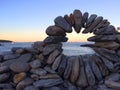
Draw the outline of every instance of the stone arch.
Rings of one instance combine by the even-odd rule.
[[[109,79],[105,80],[106,77],[110,75],[113,75],[114,71],[117,73],[118,73],[118,69],[116,70],[114,66],[116,64],[119,62],[120,62],[119,51],[120,53],[119,47],[120,49],[120,43],[119,45],[120,37],[119,33],[112,24],[111,26],[110,23],[106,18],[105,20],[102,16],[98,16],[95,14],[93,14],[89,16],[88,12],[85,12],[83,15],[82,12],[79,10],[74,10],[74,12],[72,14],[68,15],[64,15],[64,17],[60,16],[56,17],[54,21],[55,23],[55,25],[49,26],[46,30],[46,34],[49,36],[43,40],[45,46],[43,50],[43,55],[48,56],[46,63],[51,66],[51,68],[57,72],[64,80],[68,80],[72,83],[77,87],[80,87],[81,89],[90,87],[91,89],[89,90],[93,90],[93,88],[98,88],[99,86],[99,81],[104,80],[106,81],[102,83],[104,85],[105,83],[106,87],[110,87],[115,89],[119,87],[117,87],[111,84],[115,82],[113,81],[112,80],[109,84]],[[79,33],[81,32],[81,27],[85,29],[82,32],[84,34],[88,33],[92,33],[96,36],[93,36],[87,39],[89,41],[93,41],[96,43],[92,45],[86,45],[84,46],[89,46],[93,48],[93,49],[96,53],[92,55],[69,56],[66,56],[62,54],[62,46],[61,42],[67,42],[68,38],[66,37],[66,33],[72,33],[72,26],[76,32]],[[120,85],[120,83],[116,82],[114,83],[116,83]],[[102,90],[104,88],[100,89]],[[49,47],[49,51],[48,49]],[[50,49],[51,47],[51,51]]]
[[[43,41],[46,43],[52,43],[65,42],[69,39],[66,37],[65,38],[67,32],[68,33],[72,33],[72,26],[76,32],[79,33],[80,33],[81,29],[83,28],[85,29],[81,32],[84,34],[88,33],[92,33],[96,35],[94,38],[97,39],[101,36],[101,37],[105,35],[108,35],[109,38],[109,35],[117,34],[118,33],[113,25],[110,25],[110,23],[107,19],[103,19],[103,17],[102,16],[98,16],[95,14],[93,14],[89,16],[88,12],[85,12],[83,15],[82,12],[79,10],[74,10],[74,12],[72,14],[68,15],[64,15],[64,17],[60,16],[56,17],[54,21],[55,23],[55,25],[49,26],[46,30],[46,34],[49,36]],[[87,41],[94,41],[92,37],[87,39],[89,40]],[[104,40],[102,41],[106,41],[108,40]]]

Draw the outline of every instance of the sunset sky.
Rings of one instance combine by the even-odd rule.
[[[82,12],[83,13],[87,11],[90,14],[97,14],[98,16],[102,16],[106,19],[108,19],[111,23],[113,25],[116,27],[120,26],[120,0],[0,0],[0,39],[4,39],[11,40],[17,42],[27,42],[44,40],[45,36],[46,38],[47,36],[45,33],[46,28],[50,25],[54,25],[54,21],[55,17],[60,16],[64,16],[65,14],[69,14],[73,12],[74,9],[80,9]],[[74,32],[67,35],[67,36],[69,39],[69,41],[86,41],[87,37],[88,37],[92,36],[89,34],[85,35],[81,34],[78,34]]]

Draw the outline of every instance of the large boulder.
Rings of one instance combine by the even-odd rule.
[[[50,36],[65,36],[66,35],[65,31],[61,28],[57,26],[49,26],[46,30],[46,34]]]
[[[72,26],[61,16],[57,16],[59,17],[56,17],[54,21],[56,26],[58,26],[64,29],[65,31],[66,32],[71,33],[72,31]]]
[[[61,36],[50,36],[44,39],[44,43],[49,44],[55,44],[61,42],[65,42],[69,39],[67,37]]]
[[[74,15],[74,19],[75,23],[74,28],[77,33],[79,33],[82,27],[82,14],[80,10],[74,10],[73,15]]]

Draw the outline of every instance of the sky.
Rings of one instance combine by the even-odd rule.
[[[120,7],[120,0],[0,0],[0,39],[4,39],[11,40],[15,42],[31,42],[44,40],[47,36],[45,33],[46,28],[51,25],[54,25],[54,19],[58,16],[63,16],[66,14],[74,13],[72,12],[76,9],[82,10],[81,11],[82,13],[87,12],[89,13],[89,15],[93,14],[97,14],[98,16],[102,16],[105,18],[103,19],[108,19],[111,23],[111,25],[113,25],[116,27],[120,26],[120,11],[119,13]],[[78,34],[74,32],[67,34],[67,37],[70,39],[68,40],[73,42],[75,41],[79,42],[82,41],[86,41],[88,37],[93,36],[90,34]]]

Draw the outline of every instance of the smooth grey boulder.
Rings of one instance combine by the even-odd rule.
[[[90,66],[90,65],[89,61],[90,57],[89,55],[86,55],[82,56],[84,64],[85,64],[85,69],[87,80],[90,86],[93,86],[94,85],[96,81],[94,75]]]
[[[8,83],[1,83],[0,86],[0,88],[3,88],[7,90],[8,89],[9,90],[10,88],[11,90],[13,86],[11,85],[13,84]]]
[[[48,55],[56,49],[61,50],[62,48],[62,44],[60,43],[56,44],[50,44],[45,46],[43,50],[43,55]]]
[[[100,70],[103,77],[109,75],[109,72],[107,68],[100,58],[98,56],[94,55],[93,59],[98,66]]]
[[[109,41],[116,41],[117,37],[116,39],[116,35],[96,35],[98,36],[93,36],[88,38],[88,39],[86,40],[91,41],[99,42],[104,41],[102,42],[106,41],[104,42]]]
[[[13,63],[10,65],[10,69],[14,72],[25,72],[29,71],[30,67],[28,63],[24,62],[19,62],[21,61]]]
[[[94,34],[99,35],[111,35],[112,33],[112,35],[117,33],[117,32],[114,26],[110,25],[103,28],[99,29],[97,29],[94,33]]]
[[[62,42],[65,42],[69,39],[67,37],[61,36],[48,36],[50,37],[46,37],[44,40],[44,43],[49,44],[54,44]]]
[[[93,59],[94,59],[94,56],[91,56],[90,59],[89,63],[90,63],[91,68],[94,74],[97,79],[98,80],[102,80],[103,78],[100,70],[98,66]]]
[[[8,66],[0,66],[0,73],[4,73],[9,71],[10,70]]]
[[[63,74],[64,74],[67,63],[67,57],[65,56],[63,56],[60,64],[57,71],[58,75],[63,76]]]
[[[97,17],[91,24],[90,26],[84,29],[82,33],[88,33],[88,32],[92,33],[94,28],[103,20],[103,17]]]
[[[47,71],[41,68],[37,68],[35,69],[31,69],[30,72],[37,75],[46,75],[47,73]]]
[[[31,68],[38,68],[42,66],[42,62],[40,60],[36,59],[36,60],[31,61],[29,64]]]
[[[18,54],[6,54],[8,55],[4,55],[3,59],[5,60],[9,60],[17,58],[21,55]]]
[[[72,69],[73,62],[73,58],[75,57],[69,57],[67,61],[67,64],[65,69],[64,76],[62,76],[66,79],[68,79],[70,77]],[[78,73],[79,73],[79,72],[78,71]]]
[[[120,60],[119,56],[117,56],[116,52],[112,50],[110,50],[103,48],[94,48],[94,49],[96,52],[97,53],[104,57],[113,62],[119,62]]]
[[[104,79],[114,81],[116,82],[120,80],[120,74],[118,73],[113,73],[111,74]]]
[[[76,82],[76,86],[77,85],[80,87],[84,87],[88,86],[88,84],[85,70],[85,66],[84,65],[82,56],[78,57],[80,58],[80,68],[81,66],[78,79]]]
[[[97,16],[96,14],[91,14],[93,15],[89,15],[91,16],[87,19],[86,23],[86,27],[85,28],[89,27],[92,23],[92,21],[93,23]]]
[[[58,56],[57,56],[52,65],[52,69],[55,70],[57,70],[61,62],[62,58],[63,55],[61,54]]]
[[[79,33],[82,27],[82,14],[80,10],[74,10],[73,15],[74,15],[74,19],[75,25],[74,23],[74,28],[77,33]]]
[[[49,73],[54,74],[57,72],[51,68],[52,67],[48,65],[44,67],[44,71],[45,70]]]
[[[85,12],[82,17],[82,27],[85,27],[86,25],[86,23],[88,19],[89,13],[87,12]]]
[[[50,87],[64,83],[63,82],[63,80],[61,79],[44,79],[36,81],[32,84],[36,87],[43,88],[45,88]]]
[[[120,44],[114,41],[107,41],[105,42],[94,42],[96,43],[92,46],[103,48],[106,48],[112,50],[117,50],[120,46]]]
[[[57,16],[59,17],[56,17],[54,21],[56,26],[58,26],[64,29],[65,31],[66,32],[71,33],[72,31],[72,26],[61,16]]]
[[[26,86],[24,90],[39,90],[39,88],[34,87],[36,86],[30,85],[28,86]]]
[[[57,50],[53,51],[54,52],[50,54],[47,60],[47,64],[52,64],[55,60],[56,58],[60,53],[61,52],[56,49]]]
[[[64,18],[72,27],[72,23],[70,17],[66,14],[65,16],[64,14]]]
[[[45,74],[47,75],[42,75],[38,78],[43,79],[55,79],[60,78],[60,76],[56,74]]]
[[[35,54],[39,54],[39,50],[35,48],[31,47],[25,47],[24,50],[28,53]]]
[[[66,35],[65,31],[61,28],[57,26],[49,26],[46,30],[46,34],[50,36],[66,36]]]
[[[43,51],[44,45],[43,41],[41,42],[42,41],[37,41],[33,43],[32,46],[33,48],[38,49],[41,53]]]
[[[77,57],[73,57],[72,60],[72,70],[70,76],[70,81],[73,83],[75,83],[79,76],[80,68],[80,64],[79,57],[75,56]]]
[[[28,77],[28,78],[25,79],[18,83],[16,87],[16,90],[24,90],[25,87],[32,84],[34,82],[33,79],[32,79]]]
[[[10,76],[10,74],[8,73],[2,73],[4,74],[0,74],[0,83],[6,81]]]
[[[74,15],[71,13],[69,16],[72,26],[74,26],[75,21],[74,20]]]
[[[119,82],[115,82],[110,80],[105,80],[105,85],[110,88],[117,90],[119,90],[120,88],[120,83]]]
[[[19,62],[24,62],[22,63],[30,61],[32,57],[32,54],[28,53],[26,54],[21,55],[19,58],[18,58],[6,61],[5,61],[0,65],[3,66],[8,66],[9,67],[12,63]]]
[[[101,58],[101,59],[104,63],[106,67],[107,67],[109,71],[114,71],[114,67],[113,63],[106,58],[105,58],[101,56],[98,57]]]

